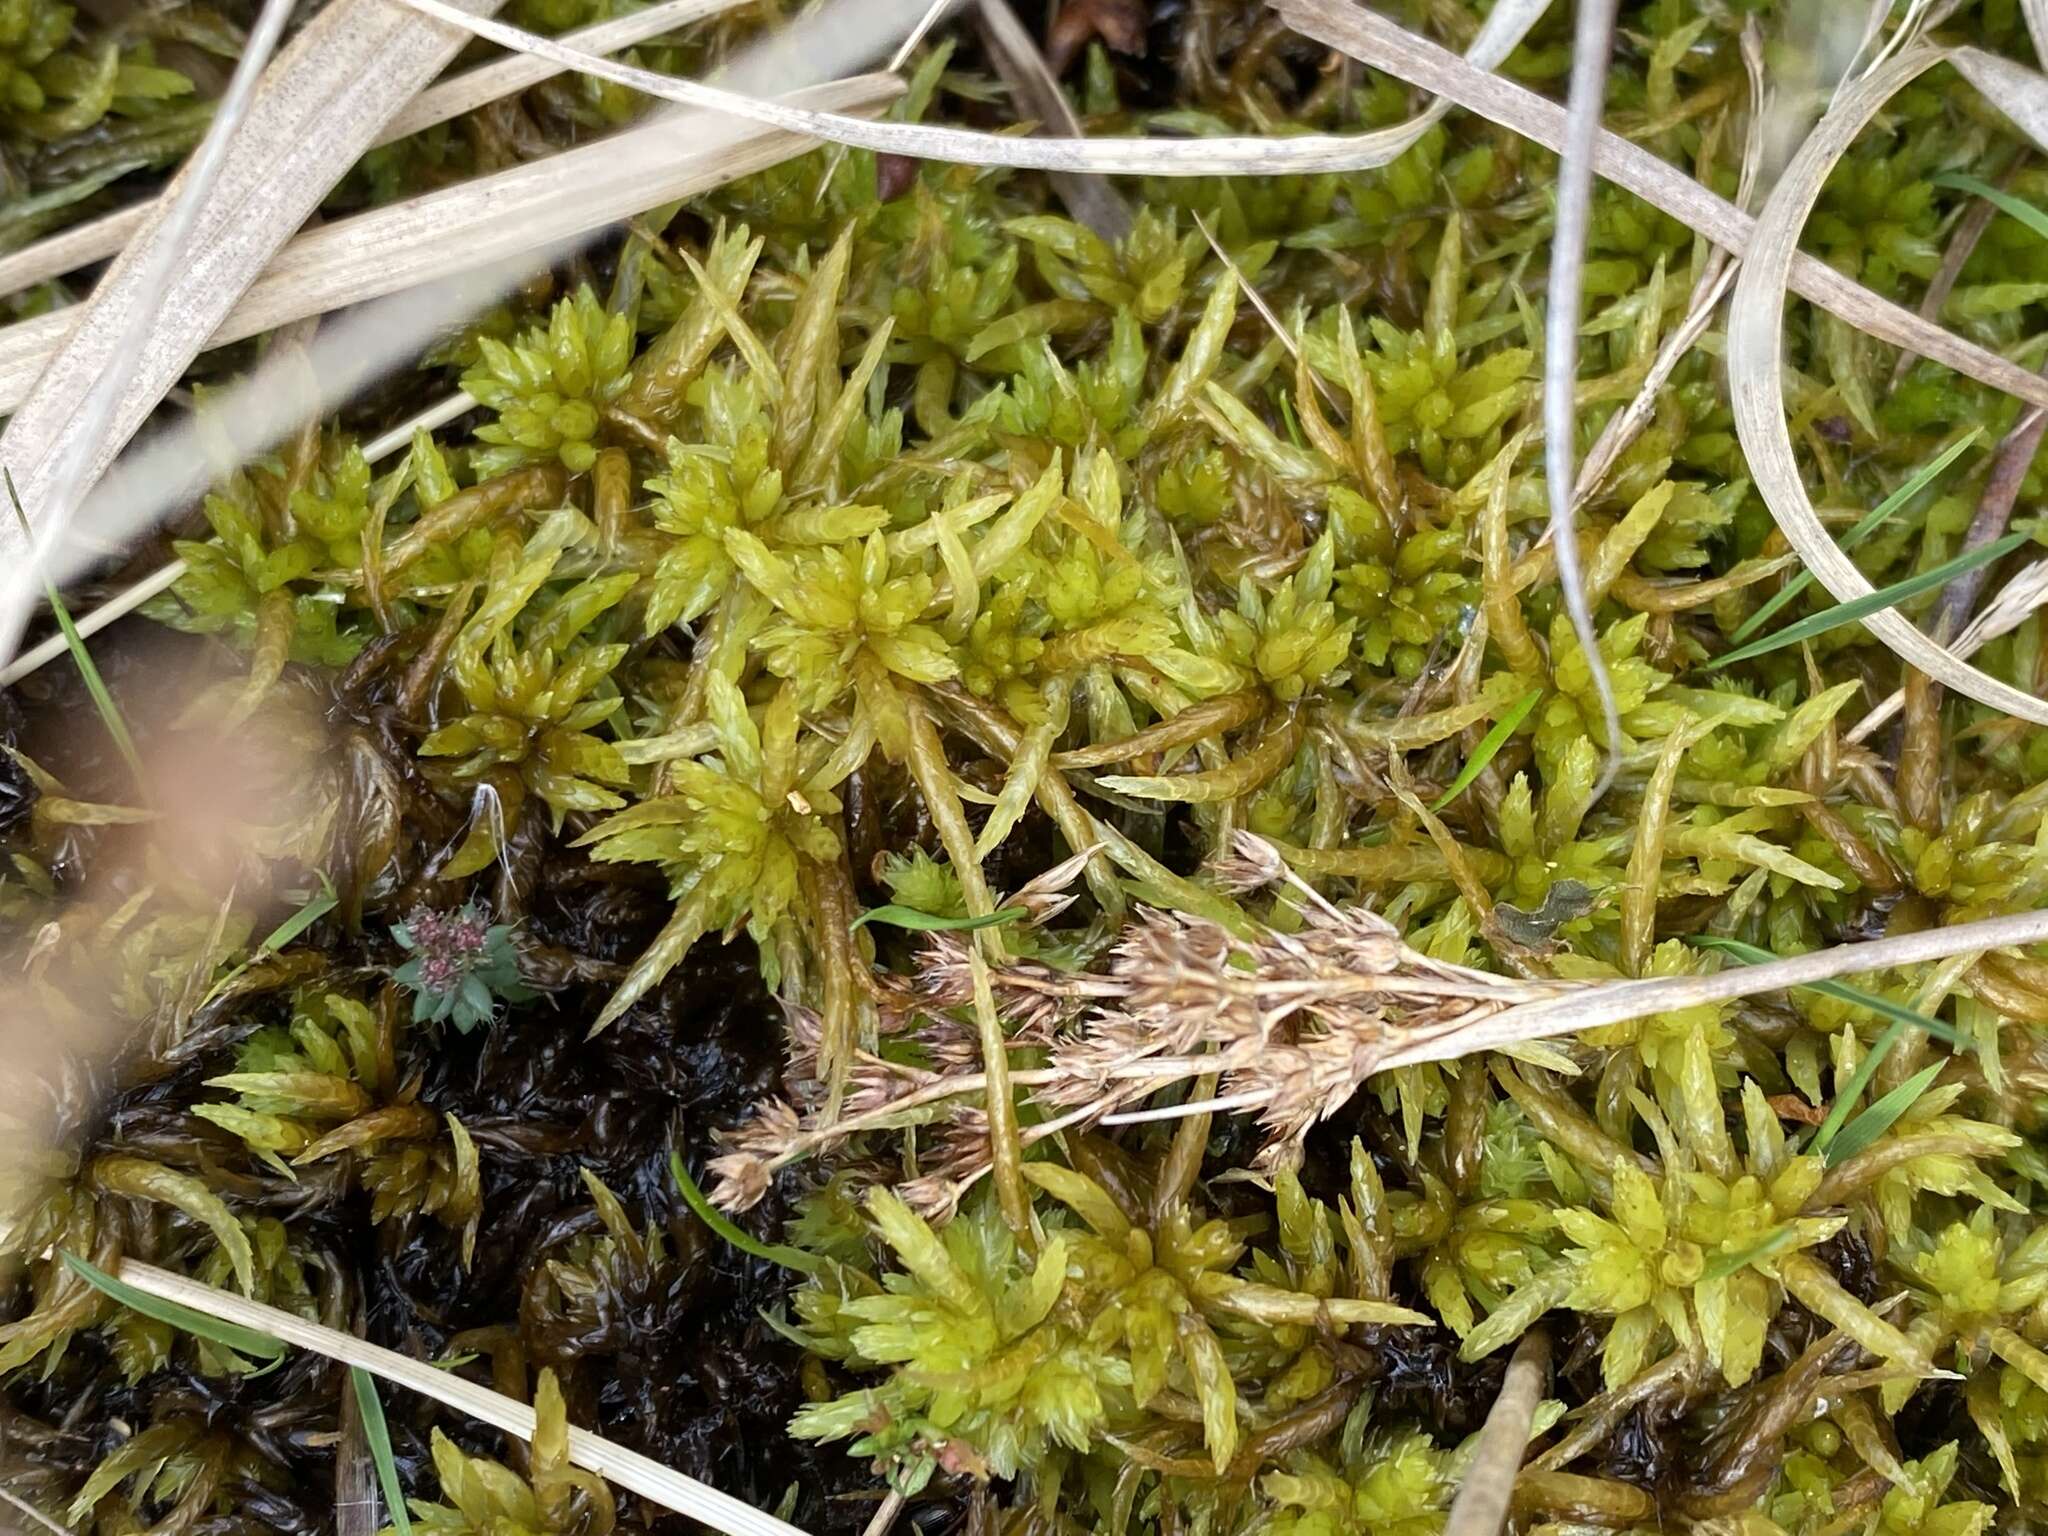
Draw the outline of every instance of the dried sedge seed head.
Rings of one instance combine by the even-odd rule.
[[[1079,893],[1071,889],[1089,861],[1101,849],[1099,844],[1087,848],[1045,871],[1003,899],[1000,906],[1020,906],[1026,909],[1028,924],[1041,926],[1054,920],[1076,900]]]
[[[745,1211],[755,1205],[766,1195],[772,1180],[772,1171],[768,1160],[750,1152],[732,1152],[712,1158],[707,1165],[713,1183],[708,1195],[714,1205],[729,1212]]]
[[[1249,832],[1241,830],[1234,836],[1229,852],[1213,859],[1207,869],[1211,878],[1221,888],[1234,894],[1245,894],[1272,885],[1288,878],[1291,872],[1272,843]]]
[[[950,1070],[973,1071],[981,1066],[981,1054],[978,1034],[972,1025],[954,1015],[934,1015],[924,1019],[914,1038],[941,1072]],[[1037,1048],[1052,1045],[1055,1033],[1054,1019],[1042,1010],[1019,1021],[1005,1032],[1013,1048]]]
[[[927,1174],[896,1185],[897,1192],[910,1208],[930,1222],[940,1226],[953,1218],[966,1191],[966,1187],[954,1179],[938,1174]]]
[[[1029,1032],[1045,1038],[1079,1008],[1075,976],[1038,961],[1017,959],[990,968],[990,983],[998,1012],[1014,1033]],[[914,990],[918,1010],[928,1015],[942,1011],[972,1009],[974,998],[970,956],[973,937],[971,933],[939,932],[929,935],[918,961]]]
[[[863,1056],[855,1061],[849,1070],[843,1110],[846,1115],[862,1115],[881,1111],[906,1094],[938,1081],[941,1075],[907,1065],[891,1063],[871,1056]]]

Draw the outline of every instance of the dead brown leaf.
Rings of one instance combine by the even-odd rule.
[[[1146,53],[1146,36],[1150,18],[1145,0],[1069,0],[1048,28],[1045,54],[1056,76],[1064,73],[1090,42],[1098,38],[1112,50],[1141,58]]]
[[[1801,1124],[1817,1126],[1825,1122],[1827,1112],[1822,1108],[1811,1105],[1797,1094],[1786,1093],[1766,1096],[1766,1102],[1779,1118]]]

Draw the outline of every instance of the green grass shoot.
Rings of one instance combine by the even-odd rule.
[[[2048,215],[2033,205],[1978,178],[1964,173],[1948,172],[1931,178],[1933,186],[1950,188],[1971,193],[1984,199],[2043,238],[2048,238]]]
[[[1934,459],[1925,464],[1839,538],[1838,545],[1845,553],[1857,547],[1924,489],[1982,436],[1982,427],[1973,427]],[[1730,638],[1736,645],[1745,642],[1815,581],[1811,570],[1801,570],[1737,627]]]
[[[1544,690],[1534,689],[1523,695],[1488,731],[1454,780],[1430,808],[1434,812],[1441,812],[1471,785],[1504,746],[1541,699]]]
[[[376,1471],[391,1525],[397,1536],[412,1536],[412,1528],[397,1468],[388,1426],[374,1376],[363,1367],[351,1365],[350,1370],[351,1381],[358,1405],[365,1437]]]
[[[203,1008],[250,968],[256,961],[281,951],[299,938],[317,921],[338,905],[338,894],[324,872],[320,872],[321,891],[304,900],[301,906],[276,927],[251,953],[250,958],[237,964],[211,987],[198,1006]]]
[[[1823,1152],[1827,1163],[1832,1165],[1846,1160],[1875,1142],[1924,1094],[1948,1062],[1944,1060],[1933,1063],[1871,1104],[1851,1121],[1830,1144],[1823,1145],[1817,1135],[1815,1147]],[[1846,1092],[1836,1107],[1852,1102]],[[1867,1061],[1875,1061],[1877,1053],[1874,1048]],[[1867,1079],[1859,1068],[1859,1079]],[[1822,1133],[1829,1129],[1824,1123]]]
[[[240,1355],[276,1362],[282,1359],[286,1346],[280,1341],[259,1331],[221,1320],[177,1303],[154,1297],[129,1285],[69,1251],[59,1250],[61,1259],[68,1269],[99,1291],[127,1308]],[[245,1369],[248,1361],[238,1362]]]
[[[130,731],[55,585],[45,580],[45,587],[48,600],[69,652],[106,728],[134,777],[139,791],[147,798],[147,781],[144,768]],[[29,524],[10,470],[4,470],[4,476],[12,510],[25,536],[33,541]]]
[[[1917,1028],[1958,1048],[1967,1048],[1967,1044],[1954,1028],[1930,1016],[1878,994],[1834,980],[1805,983],[1804,988],[1871,1011],[1900,1024]],[[1697,947],[1725,954],[1747,965],[1771,962],[1782,958],[1768,949],[1731,938],[1697,934],[1686,941]]]
[[[763,1243],[744,1231],[713,1206],[692,1178],[678,1153],[671,1149],[670,1171],[680,1193],[688,1206],[713,1232],[733,1247],[751,1255],[806,1274],[821,1273],[827,1261],[790,1245]]]
[[[1707,670],[1718,669],[1808,640],[1828,631],[1865,618],[1947,584],[1951,579],[1996,561],[2031,541],[2033,534],[2021,530],[1856,599],[1840,603],[1800,620],[1773,634],[1740,646],[1705,664]]]

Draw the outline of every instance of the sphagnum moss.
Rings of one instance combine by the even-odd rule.
[[[562,1426],[597,1427],[825,1532],[867,1517],[829,1493],[895,1488],[922,1529],[962,1517],[1116,1536],[1424,1536],[1442,1529],[1510,1345],[1540,1324],[1559,1358],[1514,1505],[1518,1530],[1653,1529],[1713,1518],[1756,1536],[2028,1530],[2048,1520],[2048,1282],[2039,1226],[2048,958],[2003,953],[1722,1005],[1375,1076],[1342,1046],[1493,981],[1687,975],[1729,963],[1697,934],[1789,953],[2048,902],[2048,737],[1920,686],[1891,734],[1850,735],[1899,671],[1854,625],[1719,669],[1736,631],[1791,575],[1743,464],[1711,325],[1578,510],[1617,741],[1558,596],[1533,425],[1553,160],[1487,123],[1454,114],[1383,170],[1255,182],[1159,181],[1117,242],[1065,216],[1040,177],[818,152],[661,214],[432,353],[417,391],[466,387],[479,409],[377,474],[339,423],[227,478],[184,524],[186,573],[149,615],[210,643],[226,674],[151,739],[263,725],[338,742],[302,817],[255,840],[276,877],[327,871],[339,901],[272,953],[258,904],[125,852],[157,813],[126,783],[47,745],[48,687],[14,736],[3,901],[38,1006],[59,1022],[109,1012],[142,1028],[107,1114],[73,1114],[63,1157],[21,1197],[14,1319],[0,1327],[16,1490],[82,1531],[327,1530],[337,1385],[310,1361],[264,1375],[100,1298],[57,1259],[142,1257],[488,1376],[541,1412],[531,1454],[388,1404],[416,1528],[589,1534],[661,1525],[566,1463]],[[1787,316],[1794,434],[1826,515],[1846,528],[1972,428],[1989,429],[1854,550],[1876,585],[1953,558],[2011,405],[1795,307]],[[1335,131],[1400,121],[1414,103],[1236,3],[1157,11],[1149,62],[1087,42],[1072,71],[1090,131]],[[1916,304],[1971,198],[1951,174],[2043,193],[2003,124],[1930,76],[1855,147],[1824,191],[1806,245],[1874,289]],[[146,41],[33,3],[0,12],[0,156],[44,189],[106,112],[137,133],[174,88]],[[1730,193],[1751,119],[1737,9],[1656,2],[1624,8],[1609,124]],[[1707,253],[1677,223],[1606,187],[1594,197],[1578,392],[1582,452],[1632,397],[1683,314]],[[341,196],[387,200],[617,119],[627,99],[562,83],[373,155]],[[2048,287],[2048,243],[2002,215],[1965,254],[1942,320],[1976,341],[2025,351]],[[718,1244],[669,1190],[673,1151],[759,1228],[812,1254],[800,1278]],[[978,60],[942,39],[916,68],[903,114],[988,118]],[[2038,615],[1979,655],[2010,683],[2048,687]],[[742,13],[642,51],[693,73],[759,19]],[[1568,64],[1564,15],[1540,21],[1506,72],[1549,87]],[[2026,59],[2014,4],[1976,0],[1942,25]],[[540,4],[520,19],[556,31],[608,9]],[[110,894],[70,897],[99,868],[130,868]],[[1455,4],[1430,22],[1458,42],[1477,20]],[[1809,585],[1765,630],[1822,606]]]

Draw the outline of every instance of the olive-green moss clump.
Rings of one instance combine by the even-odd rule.
[[[318,1503],[325,1456],[281,1447],[247,1364],[113,1307],[53,1257],[142,1255],[341,1325],[458,1358],[539,1406],[544,1440],[515,1471],[464,1430],[407,1431],[415,1524],[431,1530],[593,1532],[644,1522],[562,1458],[566,1419],[654,1448],[690,1443],[639,1359],[730,1263],[658,1174],[677,1145],[701,1154],[797,1277],[754,1266],[734,1330],[777,1330],[792,1444],[757,1437],[712,1473],[801,1456],[800,1518],[838,1531],[825,1477],[1051,1532],[1417,1536],[1441,1530],[1507,1351],[1540,1326],[1558,1359],[1515,1506],[1523,1529],[1976,1532],[2048,1522],[2048,1254],[2040,1224],[2048,956],[2017,952],[1857,977],[1854,988],[1700,1007],[1304,1093],[1313,1113],[1093,1124],[1085,1046],[1179,1060],[1223,988],[1391,932],[1429,972],[1586,980],[1708,973],[1745,945],[1786,954],[2048,903],[2048,735],[1928,688],[1853,625],[1723,668],[1737,631],[1797,575],[1744,473],[1715,325],[1685,354],[1577,511],[1616,738],[1557,592],[1536,419],[1553,160],[1507,132],[1454,113],[1383,170],[1290,179],[1118,183],[1137,215],[1113,238],[1074,220],[1040,177],[817,151],[650,219],[435,353],[390,415],[464,388],[476,411],[373,465],[350,419],[225,479],[184,524],[185,573],[148,611],[234,658],[185,724],[324,740],[302,813],[269,816],[249,867],[326,906],[276,945],[256,906],[157,870],[110,901],[66,903],[67,882],[152,811],[125,787],[63,781],[29,758],[0,904],[54,1016],[94,979],[142,1033],[129,1104],[31,1201],[0,1363],[28,1420],[66,1390],[124,1416],[22,1486],[81,1530],[237,1528]],[[1829,523],[1846,526],[1967,432],[1989,428],[1853,552],[1875,584],[1954,557],[2014,406],[1794,304],[1786,316],[1795,444]],[[1178,53],[1142,67],[1091,43],[1073,78],[1090,131],[1346,131],[1406,117],[1410,96],[1230,4],[1193,8]],[[1970,201],[1948,171],[2048,199],[2010,130],[1939,73],[1905,93],[1828,181],[1806,247],[1880,294],[1917,304]],[[1613,127],[1731,193],[1750,120],[1737,7],[1627,6],[1609,99]],[[1616,422],[1683,318],[1711,253],[1678,223],[1607,187],[1596,197],[1579,381],[1581,456]],[[2001,216],[1962,263],[1942,320],[1982,344],[2024,352],[2048,305],[2048,241]],[[0,128],[32,136],[102,67],[62,8],[0,0]],[[498,933],[490,977],[447,1029],[405,967],[420,915]],[[504,150],[479,128],[441,163],[426,139],[364,167],[356,192],[396,196]],[[986,117],[987,81],[943,42],[918,68],[902,113]],[[2048,621],[2033,614],[1976,659],[2020,688],[2048,688]],[[738,956],[766,991],[742,1038],[691,1033]],[[1347,1026],[1334,992],[1266,1021],[1275,1058]],[[1534,31],[1506,72],[1554,88],[1569,61],[1562,15]],[[2013,5],[1980,0],[1943,26],[2026,58]],[[1122,1038],[1081,1017],[1113,972],[1151,987]],[[620,105],[593,97],[521,108],[568,136]],[[631,1076],[636,1100],[564,1109],[583,1071]],[[292,1412],[330,1432],[334,1397],[292,1377]],[[786,1046],[785,1069],[717,1087],[731,1062]],[[544,31],[584,24],[604,8],[525,5]],[[450,1287],[443,1310],[397,1298],[430,1270]],[[1428,19],[1458,42],[1478,19],[1454,4]],[[244,1397],[204,1413],[173,1378]],[[1808,584],[1766,628],[1822,609]],[[1901,687],[1896,724],[1856,728]],[[1212,1095],[1194,1059],[1174,1094]]]

